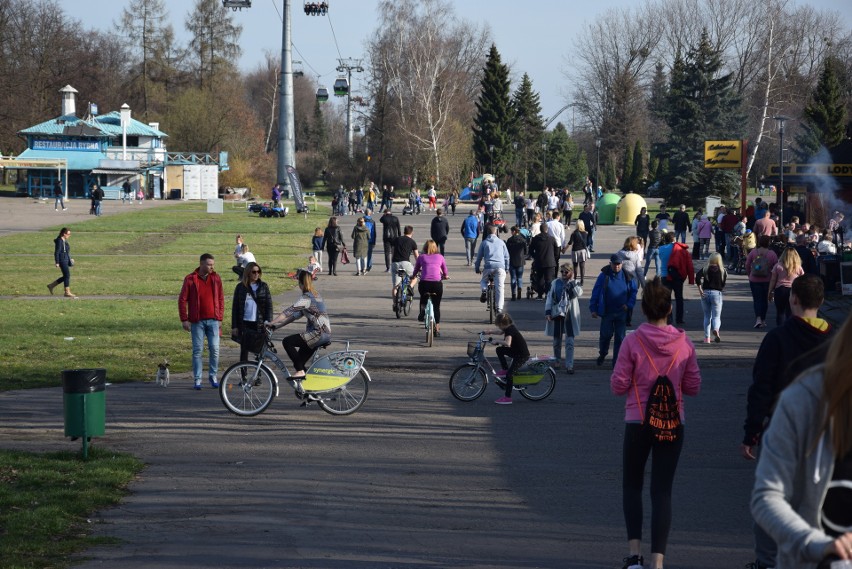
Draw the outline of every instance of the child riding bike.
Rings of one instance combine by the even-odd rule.
[[[498,330],[485,331],[484,334],[503,334],[505,338],[501,341],[491,340],[491,343],[497,344],[496,353],[500,361],[501,371],[497,372],[498,376],[505,377],[506,384],[504,396],[494,401],[498,404],[512,404],[513,374],[524,365],[531,356],[526,342],[522,334],[514,324],[510,315],[505,312],[500,312],[494,322],[498,326]],[[507,364],[507,357],[512,359],[511,364]]]

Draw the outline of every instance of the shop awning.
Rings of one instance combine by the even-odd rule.
[[[67,170],[91,171],[99,167],[100,161],[106,159],[106,155],[100,152],[82,151],[41,150],[40,150],[27,149],[15,158],[23,160],[30,159],[67,160]]]
[[[111,169],[107,169],[97,168],[92,170],[91,174],[100,174],[123,175],[133,175],[140,174],[141,170],[131,170]]]

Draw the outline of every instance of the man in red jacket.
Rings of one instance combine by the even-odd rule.
[[[194,389],[200,390],[202,385],[202,358],[204,339],[206,335],[209,353],[208,379],[213,389],[218,387],[217,375],[218,367],[220,333],[224,310],[224,298],[222,281],[214,269],[214,256],[208,253],[201,255],[199,267],[194,271],[185,277],[179,297],[179,315],[184,330],[191,332],[192,342],[192,362],[194,382]]]
[[[666,282],[664,284],[674,292],[676,304],[676,324],[680,325],[684,323],[684,304],[683,289],[684,283],[687,279],[691,285],[695,285],[695,273],[691,253],[688,246],[684,243],[679,242],[675,242],[668,262]],[[671,320],[671,313],[669,317]]]

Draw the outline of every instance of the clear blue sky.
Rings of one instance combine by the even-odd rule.
[[[635,5],[633,0],[535,0],[528,2],[513,0],[452,0],[458,15],[466,21],[487,23],[504,61],[513,69],[513,84],[525,72],[530,75],[535,89],[540,93],[544,117],[550,117],[566,103],[567,84],[563,74],[566,56],[570,55],[574,40],[586,25],[611,8]],[[329,0],[330,17],[305,16],[302,0],[292,0],[293,42],[301,55],[294,50],[292,58],[304,60],[303,68],[306,74],[321,75],[321,80],[329,89],[335,78],[338,54],[334,35],[343,58],[360,58],[364,56],[364,44],[377,23],[376,0]],[[266,51],[278,54],[281,49],[281,22],[279,15],[283,0],[253,0],[252,8],[233,13],[235,20],[243,26],[241,68],[246,71],[255,68],[263,59]],[[58,0],[66,13],[93,28],[109,30],[119,19],[128,0]],[[795,5],[810,4],[816,8],[840,11],[847,27],[852,26],[852,0],[792,0]],[[185,41],[184,19],[194,4],[194,0],[166,0],[175,32]],[[566,126],[571,123],[570,110],[559,118]],[[353,78],[354,87],[358,88],[357,79]]]

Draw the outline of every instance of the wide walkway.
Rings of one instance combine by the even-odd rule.
[[[474,270],[466,267],[459,229],[465,206],[452,218],[447,254],[451,279],[445,283],[442,335],[431,349],[424,346],[425,332],[412,315],[397,321],[391,310],[389,283],[379,248],[370,274],[355,278],[353,268],[340,269],[338,277],[321,276],[317,284],[326,298],[336,340],[352,339],[354,347],[370,350],[366,364],[373,378],[368,402],[352,417],[331,417],[315,407],[300,408],[286,386],[266,414],[245,420],[227,413],[214,390],[192,391],[188,378],[177,377],[167,390],[146,382],[109,386],[107,393],[107,435],[94,444],[132,453],[149,464],[120,506],[93,516],[94,535],[120,539],[120,544],[90,549],[80,567],[162,568],[242,567],[403,568],[619,568],[627,546],[621,507],[621,455],[624,400],[610,395],[608,366],[596,367],[597,323],[589,317],[587,299],[593,282],[587,278],[575,376],[560,373],[554,394],[540,403],[518,399],[509,407],[492,404],[499,392],[493,385],[480,400],[464,404],[453,399],[446,385],[451,370],[465,361],[465,344],[488,322]],[[686,441],[674,489],[674,519],[666,567],[700,568],[739,567],[751,560],[751,519],[747,508],[754,467],[738,455],[750,369],[763,332],[752,329],[751,302],[745,277],[732,276],[723,312],[722,344],[697,345],[703,378],[702,394],[686,401]],[[77,448],[62,437],[62,391],[55,389],[0,393],[0,446],[35,451]],[[536,353],[550,353],[550,341],[544,336],[543,302],[523,300],[505,304]],[[631,231],[627,227],[603,227],[586,274],[594,276]],[[694,287],[688,291],[686,327],[693,342],[700,342],[702,314]],[[399,218],[415,226],[414,240],[423,245],[432,215]],[[347,242],[355,218],[347,216],[342,222]],[[296,297],[292,291],[277,298],[285,303]]]

